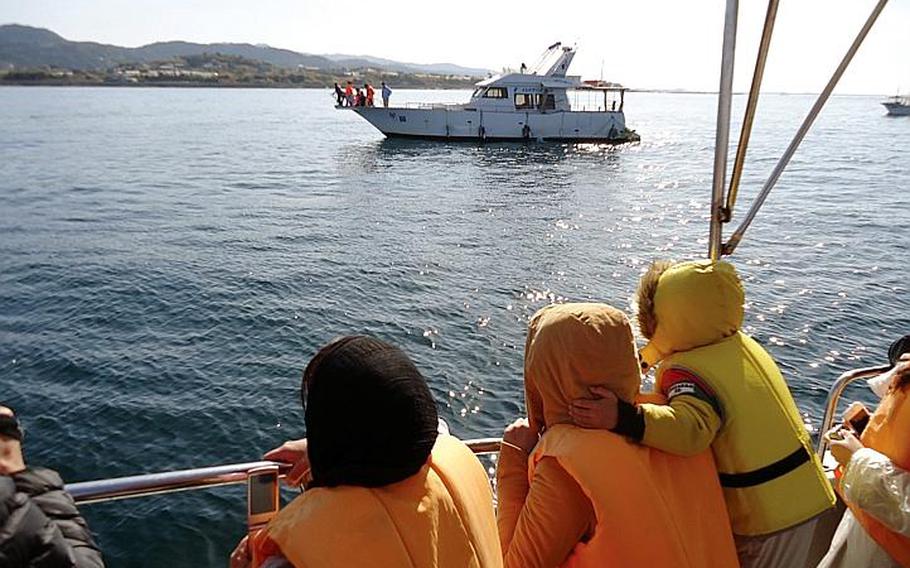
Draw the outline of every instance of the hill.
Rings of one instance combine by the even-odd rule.
[[[267,63],[276,67],[288,69],[304,68],[323,71],[374,68],[387,71],[480,77],[486,75],[486,70],[447,64],[433,64],[427,65],[399,62],[365,56],[334,55],[330,57],[301,53],[269,46],[240,43],[223,43],[203,44],[179,41],[158,42],[135,48],[130,48],[93,42],[77,42],[68,40],[50,30],[15,24],[0,25],[0,69],[33,69],[45,67],[83,71],[104,71],[120,65],[149,63],[210,53],[214,53]]]
[[[42,68],[15,68],[0,72],[0,85],[97,86],[218,87],[301,88],[330,88],[335,81],[352,80],[358,86],[368,83],[376,85],[389,80],[398,88],[471,88],[475,80],[467,77],[424,74],[412,74],[377,70],[372,68],[348,71],[330,71],[301,67],[287,68],[256,60],[219,53],[204,53],[196,55],[179,56],[147,63],[123,63],[103,70]]]

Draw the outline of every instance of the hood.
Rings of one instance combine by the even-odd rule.
[[[536,313],[530,321],[525,351],[525,384],[527,412],[531,427],[538,431],[545,427],[560,423],[571,423],[568,410],[572,399],[590,396],[589,387],[597,385],[610,389],[622,400],[632,402],[640,388],[640,373],[634,339],[629,321],[623,312],[606,304],[584,303],[549,305]]]
[[[654,292],[651,314],[646,314],[654,323],[654,329],[649,343],[641,352],[644,364],[651,366],[673,353],[689,350],[717,342],[736,333],[742,325],[744,313],[744,290],[733,266],[726,262],[712,262],[708,260],[699,260],[675,264],[661,273]]]

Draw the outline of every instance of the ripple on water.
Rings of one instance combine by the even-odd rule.
[[[522,360],[526,322],[537,309],[556,301],[606,301],[633,313],[636,281],[654,257],[691,258],[705,254],[713,138],[713,96],[635,94],[627,99],[628,121],[644,138],[639,145],[445,144],[384,140],[365,123],[325,106],[323,91],[118,89],[0,89],[5,121],[0,153],[0,365],[0,393],[21,412],[29,432],[28,459],[57,468],[70,480],[247,460],[304,431],[299,398],[300,370],[318,346],[340,333],[373,333],[404,347],[426,375],[442,415],[458,436],[489,436],[523,412]],[[908,121],[885,121],[872,97],[834,98],[733,258],[747,287],[746,327],[778,360],[809,424],[818,424],[827,384],[847,368],[879,363],[889,340],[909,329],[903,261],[910,237],[898,227],[910,200],[900,188],[910,174],[903,150],[910,145]],[[187,565],[221,564],[243,531],[243,493],[233,488],[85,507],[112,566],[163,564],[178,550]],[[782,150],[779,133],[792,131],[809,98],[768,96],[753,136],[740,199],[741,215]],[[452,93],[395,93],[427,100]],[[851,127],[856,116],[868,117],[861,132]]]

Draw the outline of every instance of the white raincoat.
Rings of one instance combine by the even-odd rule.
[[[898,467],[886,456],[870,448],[864,448],[855,452],[845,468],[842,483],[844,497],[853,505],[865,511],[890,529],[910,538],[910,472]],[[850,568],[855,567],[888,568],[901,566],[870,537],[848,509],[845,513],[837,529],[828,552],[819,564],[818,568]],[[880,378],[869,380],[870,388],[882,397],[887,387]]]

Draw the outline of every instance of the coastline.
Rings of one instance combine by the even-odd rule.
[[[221,83],[176,81],[170,82],[121,83],[103,82],[90,82],[70,81],[66,82],[54,81],[0,81],[0,86],[21,87],[99,87],[122,88],[178,88],[245,89],[333,89],[332,85],[323,85],[289,84],[260,82],[242,83]],[[437,86],[401,84],[395,83],[396,88],[403,89],[444,90],[463,90],[473,88],[473,83],[456,86]]]
[[[100,87],[123,88],[179,88],[250,89],[333,89],[333,84],[309,83],[289,83],[262,81],[252,82],[171,81],[122,82],[104,81],[88,81],[51,79],[35,80],[4,80],[0,74],[0,87]],[[394,86],[399,89],[440,90],[469,90],[474,88],[474,79],[467,81],[456,80],[437,82],[423,82],[395,81]],[[628,93],[684,95],[707,95],[716,96],[717,92],[696,90],[636,88],[627,88]],[[878,93],[832,93],[832,98],[849,97],[886,97],[890,95]],[[762,96],[818,96],[813,92],[766,92]],[[734,92],[733,96],[746,96],[748,92]]]

